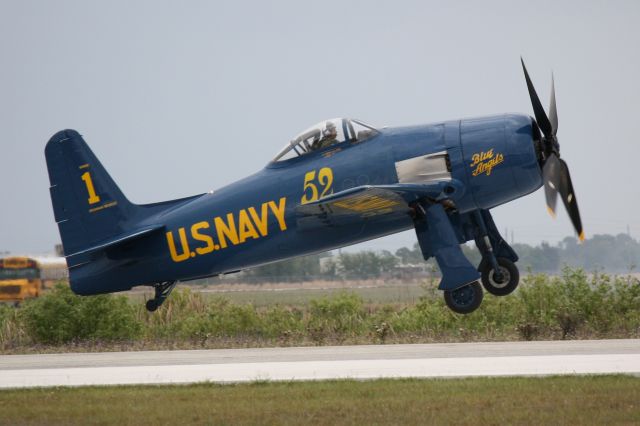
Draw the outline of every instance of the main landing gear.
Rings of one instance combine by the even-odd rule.
[[[483,292],[482,287],[492,295],[497,296],[505,296],[513,292],[517,287],[519,283],[519,271],[515,264],[507,258],[498,257],[496,261],[498,265],[498,271],[495,270],[489,261],[482,261],[478,269],[481,274],[481,280],[482,286],[478,281],[451,291],[444,291],[444,299],[447,306],[453,311],[460,314],[467,314],[472,312],[479,307],[483,299]]]
[[[498,270],[496,271],[490,262],[482,262],[479,268],[481,275],[482,286],[490,293],[496,296],[505,296],[513,292],[517,287],[519,283],[519,271],[515,264],[507,258],[498,257],[496,261],[498,265]]]
[[[146,308],[149,312],[153,312],[159,308],[175,287],[177,281],[168,281],[159,283],[153,285],[155,292],[155,298],[147,300],[146,304]]]
[[[454,290],[448,291],[444,291],[444,299],[447,306],[453,311],[460,314],[467,314],[476,310],[480,305],[483,299],[483,289],[477,281]]]
[[[423,256],[426,260],[434,256],[443,276],[438,288],[444,292],[444,299],[447,306],[456,313],[469,314],[479,307],[483,299],[483,287],[490,293],[497,296],[504,296],[514,291],[519,284],[519,273],[515,263],[518,259],[517,254],[500,235],[488,210],[476,210],[462,215],[454,211],[446,211],[443,205],[432,201],[422,201],[413,205],[415,216],[413,217],[415,229]],[[483,258],[478,268],[474,267],[464,255],[459,244],[473,239]]]

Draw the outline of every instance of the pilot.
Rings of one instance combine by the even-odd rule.
[[[331,145],[336,142],[337,135],[337,131],[336,127],[334,123],[329,121],[325,124],[325,128],[322,133],[322,137],[318,140],[314,142],[312,146],[312,150],[317,150]]]

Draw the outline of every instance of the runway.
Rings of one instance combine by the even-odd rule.
[[[0,388],[17,388],[67,386],[190,383],[207,382],[228,383],[264,380],[279,381],[342,379],[413,378],[442,378],[488,376],[534,376],[580,374],[640,374],[640,339],[623,340],[522,342],[346,346],[172,351],[50,354],[38,355],[0,355]]]

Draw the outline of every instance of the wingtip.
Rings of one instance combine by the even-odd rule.
[[[584,242],[585,238],[585,235],[583,230],[582,232],[580,232],[579,236],[579,240],[581,243]]]
[[[556,214],[554,210],[551,207],[547,206],[547,211],[552,218],[554,219],[556,218]]]

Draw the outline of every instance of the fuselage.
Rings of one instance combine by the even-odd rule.
[[[535,124],[530,117],[522,115],[502,115],[497,116],[416,126],[380,129],[378,134],[362,142],[347,142],[284,161],[272,162],[262,170],[239,181],[147,218],[139,226],[164,224],[166,232],[156,233],[131,246],[124,261],[106,257],[96,260],[84,271],[80,267],[75,273],[77,280],[86,282],[82,276],[91,276],[91,288],[84,292],[98,293],[129,289],[133,286],[163,281],[186,280],[227,273],[287,258],[326,251],[410,229],[414,226],[411,216],[391,216],[379,215],[363,219],[354,225],[305,229],[299,226],[299,217],[294,208],[303,203],[358,186],[395,184],[403,180],[404,165],[436,153],[445,156],[450,179],[456,179],[464,184],[465,191],[454,206],[461,215],[479,209],[489,209],[534,191],[541,186],[539,159],[535,144],[536,134]],[[114,268],[129,278],[121,283],[110,282],[107,278]],[[429,179],[428,174],[418,174],[420,179]]]

